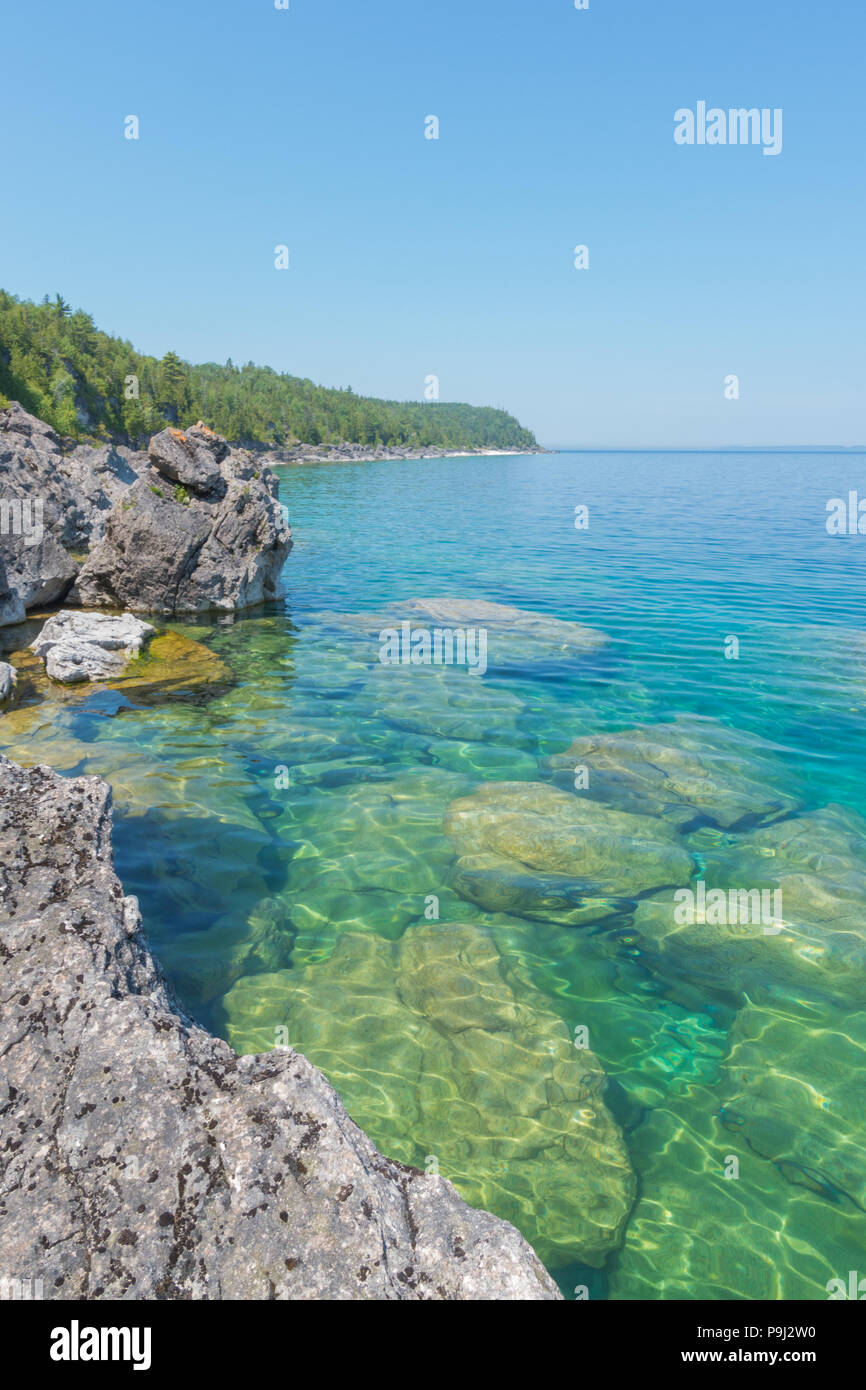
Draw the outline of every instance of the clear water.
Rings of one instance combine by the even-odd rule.
[[[331,1076],[352,1114],[387,1154],[451,1176],[465,1196],[515,1221],[546,1257],[566,1294],[585,1284],[594,1298],[826,1298],[827,1280],[865,1267],[862,1150],[866,1141],[866,994],[853,963],[844,999],[828,987],[811,996],[775,977],[770,952],[752,975],[758,1021],[747,1044],[736,1034],[738,1007],[704,979],[672,981],[642,949],[628,914],[585,929],[484,911],[453,891],[454,849],[441,828],[449,804],[486,781],[545,781],[538,762],[582,735],[677,720],[712,720],[770,743],[784,789],[808,811],[834,803],[866,816],[866,623],[862,620],[866,538],[830,538],[825,503],[859,485],[863,460],[858,454],[562,454],[558,455],[286,468],[280,482],[295,534],[283,603],[234,621],[171,624],[217,653],[231,673],[220,686],[152,694],[101,690],[44,697],[0,721],[0,740],[10,757],[108,777],[116,791],[116,863],[127,890],[139,896],[149,936],[189,1009],[242,1050],[260,1050],[288,1038]],[[463,670],[392,672],[377,663],[378,647],[322,617],[439,595],[491,600],[601,629],[612,641],[585,660],[493,663],[483,678]],[[638,1179],[638,1195],[619,1247],[590,1269],[569,1220],[569,1189],[579,1190],[574,1153],[520,1129],[527,1109],[516,1093],[545,1085],[541,1054],[582,1025],[611,1082],[607,1094]],[[439,898],[439,921],[482,927],[501,955],[511,997],[533,1024],[510,1040],[520,1049],[520,1077],[505,1075],[495,1053],[458,1057],[445,1022],[423,1040],[399,970],[402,938],[423,927],[430,894]],[[728,1057],[744,1061],[752,1117],[738,1113]],[[765,1137],[761,1124],[790,1094],[791,1135]],[[723,835],[697,831],[692,852],[735,853]],[[828,853],[824,873],[857,877],[849,846],[842,870]],[[574,508],[590,507],[589,530],[575,530]],[[725,658],[729,637],[739,638],[739,659]],[[723,1176],[730,1156],[740,1161],[736,1180]],[[458,721],[445,698],[467,702]]]

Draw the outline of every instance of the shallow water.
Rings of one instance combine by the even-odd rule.
[[[188,1008],[241,1050],[261,1050],[287,1039],[328,1072],[353,1115],[387,1154],[450,1176],[468,1199],[512,1219],[537,1246],[567,1293],[585,1285],[593,1298],[826,1298],[826,1281],[864,1267],[866,989],[858,972],[861,849],[832,818],[820,856],[821,880],[852,894],[840,979],[788,970],[788,957],[759,949],[741,980],[649,949],[628,906],[584,925],[490,910],[457,892],[454,845],[442,829],[448,806],[488,781],[552,782],[544,763],[579,737],[677,721],[703,739],[729,729],[745,776],[759,738],[766,742],[777,789],[799,807],[799,819],[831,803],[866,816],[866,623],[862,619],[866,538],[827,536],[825,503],[857,486],[861,455],[729,454],[574,455],[300,467],[283,470],[281,488],[295,534],[283,603],[238,620],[171,625],[208,646],[231,670],[231,683],[167,695],[97,691],[48,700],[0,720],[0,741],[10,757],[108,777],[116,791],[116,865],[128,891],[139,895],[149,936]],[[495,601],[600,629],[611,642],[576,659],[491,642],[487,673],[381,666],[376,642],[328,617],[442,595]],[[582,1153],[566,1114],[570,1082],[550,1087],[551,1055],[575,1062],[570,1040],[581,1026],[609,1079],[606,1108],[621,1128],[639,1186],[619,1248],[588,1264]],[[483,1047],[472,1053],[436,991],[418,994],[407,942],[437,943],[430,898],[436,896],[440,923],[471,923],[496,950],[496,983],[477,966]],[[682,832],[697,871],[746,888],[736,870],[782,850],[743,846],[719,827],[695,825]],[[466,953],[443,946],[434,978],[453,987]],[[574,529],[577,505],[590,507],[589,530]],[[821,956],[811,939],[795,963]]]

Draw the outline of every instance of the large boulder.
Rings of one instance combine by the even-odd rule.
[[[5,575],[5,589],[0,576],[0,626],[21,621],[25,610],[40,609],[66,596],[79,568],[80,558],[102,534],[107,513],[137,477],[134,454],[107,445],[97,448],[81,445],[67,453],[62,440],[52,428],[14,402],[0,413],[0,505],[3,513],[0,528],[0,564]]]
[[[577,737],[567,751],[544,760],[543,767],[553,773],[558,785],[573,789],[577,769],[584,769],[581,795],[632,813],[661,816],[682,829],[706,822],[728,829],[739,828],[791,814],[800,804],[780,787],[787,774],[763,740],[708,719],[643,726],[616,733]]]
[[[117,616],[76,612],[64,610],[49,619],[30,647],[44,661],[47,674],[52,679],[65,684],[105,680],[121,674],[129,659],[140,651],[156,629],[128,613]]]
[[[152,439],[150,449],[150,469],[142,474],[107,518],[104,539],[96,545],[75,584],[71,599],[85,607],[123,607],[133,611],[169,614],[239,610],[276,597],[282,565],[291,548],[291,536],[277,499],[277,480],[247,451],[229,451],[226,441],[200,426],[186,432],[166,430]]]
[[[325,1077],[292,1048],[244,1059],[183,1015],[147,948],[135,899],[124,896],[111,863],[111,792],[99,778],[65,779],[44,766],[26,772],[0,756],[0,881],[3,887],[0,1115],[0,1243],[6,1268],[40,1280],[50,1299],[554,1300],[559,1291],[513,1226],[464,1204],[448,1181],[386,1159],[351,1120]]]
[[[330,959],[303,969],[243,976],[224,1001],[228,1035],[239,1051],[273,1047],[282,1030],[326,1072],[359,1122],[405,1162],[436,1163],[468,1200],[489,1207],[518,1226],[547,1264],[558,1267],[580,1262],[599,1267],[620,1242],[636,1191],[623,1136],[605,1103],[606,1077],[594,1053],[578,1048],[544,997],[514,978],[490,931],[473,924],[437,922],[414,925],[395,943],[371,933],[343,932]]]
[[[720,1118],[728,1129],[740,1136],[749,1151],[769,1161],[791,1183],[817,1191],[837,1204],[847,1199],[860,1214],[866,1204],[866,1153],[862,1141],[866,1112],[866,1015],[862,991],[858,1008],[815,1011],[797,1000],[765,1007],[748,1004],[736,1016],[729,1035],[730,1052],[723,1067]]]
[[[769,906],[778,901],[780,921],[770,927],[731,921],[731,912],[705,912],[703,923],[688,912],[680,922],[671,893],[639,902],[634,915],[634,943],[646,965],[662,976],[700,986],[709,997],[733,1003],[781,998],[818,1000],[857,1007],[866,999],[866,821],[850,808],[828,806],[735,836],[702,831],[691,837],[692,849],[700,859],[707,892],[721,890],[730,904],[732,894],[750,893],[766,893]]]
[[[570,661],[595,655],[609,640],[604,633],[579,623],[478,598],[437,597],[426,599],[408,599],[376,611],[349,613],[325,612],[314,615],[316,620],[355,639],[360,653],[374,644],[376,652],[382,641],[380,634],[388,629],[401,635],[405,623],[413,633],[419,630],[451,632],[470,629],[485,633],[486,661],[492,667]],[[412,664],[423,664],[417,657]]]
[[[203,496],[224,497],[226,490],[226,480],[219,467],[230,451],[227,442],[200,423],[185,432],[171,427],[161,432],[151,440],[149,452],[151,463],[162,476]]]
[[[575,925],[598,920],[630,910],[638,898],[665,888],[687,885],[693,863],[678,833],[664,821],[620,811],[540,783],[495,782],[483,784],[471,795],[450,804],[444,826],[458,854],[453,883],[458,893],[486,910]]]

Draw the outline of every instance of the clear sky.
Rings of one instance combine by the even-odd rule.
[[[205,360],[265,363],[324,383],[391,398],[422,399],[427,375],[440,377],[442,399],[505,406],[550,445],[866,444],[863,245],[866,226],[866,6],[862,0],[592,0],[583,12],[570,0],[291,0],[287,11],[266,0],[42,0],[5,7],[2,23],[0,286],[32,299],[57,292],[145,352]],[[677,146],[673,113],[704,100],[711,106],[783,109],[783,149],[775,158],[752,146]],[[277,244],[290,247],[290,270],[273,268]],[[128,114],[140,118],[140,140],[123,138]],[[577,244],[589,246],[589,270],[573,268]],[[439,116],[440,139],[424,139],[426,116]],[[739,400],[724,398],[727,375],[739,376]]]

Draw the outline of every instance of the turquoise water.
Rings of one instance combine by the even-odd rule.
[[[241,619],[170,625],[218,655],[225,667],[221,681],[166,693],[102,690],[40,699],[0,722],[10,756],[107,776],[116,791],[116,863],[127,891],[139,896],[150,939],[189,1009],[244,1051],[291,1041],[330,1075],[354,1116],[387,1154],[450,1176],[466,1196],[517,1222],[569,1293],[582,1286],[595,1298],[827,1298],[826,1281],[864,1267],[866,1099],[866,819],[866,624],[861,619],[866,539],[826,535],[826,502],[858,486],[863,456],[838,454],[563,454],[285,468],[280,483],[295,535],[283,603]],[[733,827],[699,816],[672,831],[695,875],[730,888],[789,882],[795,935],[744,952],[722,940],[671,942],[664,900],[658,921],[626,892],[629,850],[617,852],[602,914],[576,923],[556,901],[537,910],[539,871],[520,846],[527,822],[515,823],[519,887],[497,867],[495,900],[467,890],[445,822],[449,807],[488,781],[572,787],[553,768],[574,739],[673,724],[705,748],[754,802],[754,815]],[[484,599],[588,626],[610,639],[579,656],[491,641],[488,672],[382,667],[376,641],[340,617],[437,596]],[[582,1027],[608,1083],[603,1101],[590,1084],[572,1037]],[[635,824],[632,854],[656,833],[645,821]],[[762,805],[761,787],[771,785],[784,819]],[[574,529],[575,506],[589,506],[589,530]],[[608,805],[633,812],[616,781]],[[478,1025],[464,1035],[460,1019],[478,1005]],[[600,1192],[599,1221],[584,1218]]]

